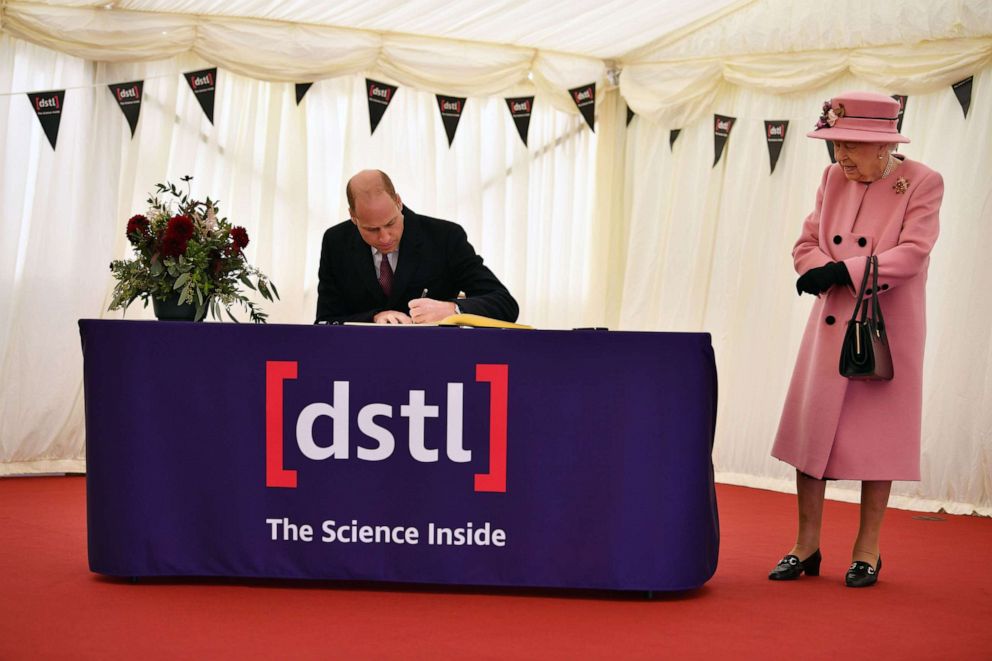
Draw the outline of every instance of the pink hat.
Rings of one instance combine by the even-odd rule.
[[[911,141],[897,131],[897,123],[900,107],[899,101],[882,94],[866,92],[848,92],[837,96],[824,103],[823,112],[814,131],[807,133],[807,137],[850,142],[897,143],[907,143]]]

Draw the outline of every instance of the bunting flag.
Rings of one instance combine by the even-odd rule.
[[[66,89],[26,93],[52,147],[56,149]],[[128,123],[133,139],[139,121],[143,90],[143,79],[107,85]],[[212,125],[218,69],[213,67],[183,74],[208,120]],[[370,125],[370,134],[374,133],[399,87],[366,78]],[[436,94],[436,99],[450,148],[453,142],[467,99]],[[524,147],[528,147],[529,127],[536,96],[504,98]],[[764,120],[765,138],[769,156],[770,174],[774,174],[787,136],[789,120]],[[567,90],[590,129],[595,131],[596,82]],[[737,118],[714,113],[714,167],[719,163]],[[973,87],[973,75],[953,84],[952,88],[966,119],[970,109]],[[901,129],[908,101],[908,95],[891,95],[899,104],[897,131]],[[314,82],[295,83],[296,102],[299,106]],[[831,163],[837,163],[833,141],[824,140]],[[669,145],[672,152],[682,129],[670,129]],[[637,115],[629,106],[625,106],[627,128]]]
[[[534,96],[529,96],[525,97],[505,98],[505,100],[518,132],[526,148],[528,144],[528,136],[531,113],[533,108]]]
[[[778,160],[785,140],[789,122],[788,120],[764,120],[766,140],[769,152],[770,164],[770,173],[774,173],[775,168]]]
[[[65,93],[65,89],[42,92],[36,92],[27,94],[45,133],[54,151],[56,147]]]
[[[466,99],[461,97],[451,97],[440,95],[436,95],[440,114],[446,131],[449,142],[449,148],[452,145],[455,133],[463,110]]]
[[[129,124],[132,139],[134,136],[140,113],[140,109],[142,97],[143,81],[136,81],[107,85],[110,90]]]
[[[307,82],[303,83],[296,83],[295,86],[296,103],[299,106],[302,100],[313,84],[313,82]]]
[[[736,118],[732,117],[714,114],[714,137],[715,155],[713,167],[718,163],[722,155],[724,148],[734,124]]]
[[[907,103],[908,96],[904,95],[892,95],[892,98],[898,101],[900,105],[898,116],[897,125],[897,131],[901,132],[901,128],[903,123],[904,115]]]
[[[574,102],[589,126],[591,130],[595,131],[594,123],[595,119],[595,107],[596,85],[594,82],[586,85],[570,89],[569,92]]]
[[[370,135],[373,134],[392,100],[394,95],[398,88],[395,86],[365,78],[369,110],[370,128]]]
[[[952,88],[963,110],[966,119],[970,108],[973,83],[973,75],[954,84],[953,83]]]
[[[196,98],[211,124],[213,124],[213,116],[217,67],[206,69],[183,73]]]

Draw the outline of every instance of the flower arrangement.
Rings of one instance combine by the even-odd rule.
[[[178,305],[191,304],[196,305],[195,320],[203,320],[209,311],[215,319],[221,319],[221,306],[233,321],[238,322],[229,308],[237,302],[246,310],[252,323],[264,323],[268,317],[264,311],[241,292],[239,284],[256,291],[269,301],[280,298],[276,286],[260,271],[249,264],[243,252],[250,240],[244,227],[230,225],[226,218],[218,218],[219,205],[208,197],[203,201],[192,199],[189,187],[192,176],[183,176],[188,188],[185,193],[169,182],[156,184],[157,193],[148,197],[149,210],[143,215],[135,215],[127,222],[126,235],[135,253],[134,259],[111,261],[110,269],[116,281],[109,310],[126,309],[139,296],[147,307],[149,299],[165,300],[178,294]]]
[[[830,100],[826,100],[822,107],[822,113],[815,126],[815,130],[826,128],[832,128],[838,119],[845,116],[845,109],[843,104],[839,104],[837,109],[833,108]]]

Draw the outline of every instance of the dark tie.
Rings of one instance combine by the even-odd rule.
[[[393,281],[393,271],[388,259],[388,255],[382,253],[378,280],[383,291],[387,298],[391,296]]]

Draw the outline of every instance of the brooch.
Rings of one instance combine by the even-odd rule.
[[[892,188],[896,191],[897,194],[902,194],[906,193],[911,182],[904,177],[899,177],[895,183]]]

